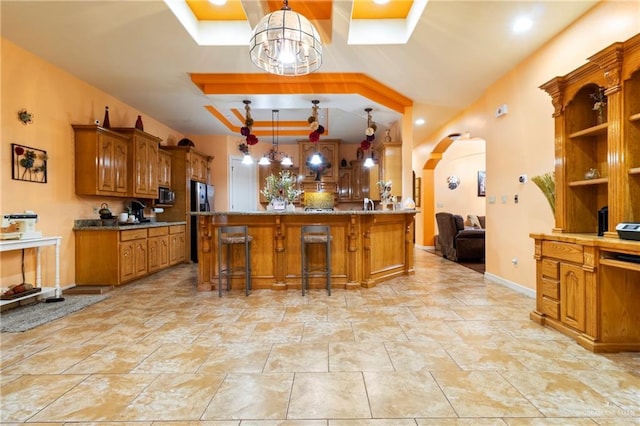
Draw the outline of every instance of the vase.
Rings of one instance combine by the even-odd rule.
[[[320,181],[321,179],[321,173],[318,169],[318,171],[316,171],[316,175],[314,180],[316,181]]]
[[[109,111],[109,107],[107,105],[105,108],[105,113],[102,125],[102,127],[106,129],[110,129]]]
[[[599,125],[604,123],[607,121],[606,112],[606,108],[599,108],[595,110],[596,112],[596,125]]]
[[[286,207],[286,211],[289,212],[295,212],[295,205],[293,203],[289,202]]]
[[[144,131],[144,128],[142,120],[140,115],[138,115],[135,125],[135,128],[139,130]]]

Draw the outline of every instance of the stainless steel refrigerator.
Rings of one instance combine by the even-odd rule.
[[[214,200],[215,190],[214,186],[199,182],[191,181],[191,211],[197,212],[214,211]],[[197,217],[191,217],[191,260],[196,263],[198,262],[198,253],[197,246],[198,242],[197,227]]]

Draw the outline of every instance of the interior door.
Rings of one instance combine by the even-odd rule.
[[[230,201],[229,211],[253,211],[257,210],[258,188],[256,181],[257,172],[256,171],[256,163],[250,165],[242,164],[242,158],[231,156],[229,161],[230,167],[229,173],[230,177],[229,199]]]

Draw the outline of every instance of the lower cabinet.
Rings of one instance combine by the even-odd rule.
[[[173,265],[184,262],[186,258],[185,256],[186,250],[185,225],[175,225],[169,227],[169,264]]]
[[[76,247],[76,285],[120,285],[145,276],[170,266],[185,261],[185,225],[174,225],[137,229],[117,230],[102,230],[80,229],[75,231]]]
[[[531,234],[535,241],[536,277],[536,309],[530,313],[530,318],[537,323],[547,326],[575,339],[580,345],[594,352],[640,351],[640,315],[637,310],[640,297],[640,262],[640,242],[576,234]]]
[[[168,227],[161,227],[159,228],[149,228],[148,233],[148,239],[147,243],[148,247],[148,263],[147,267],[149,274],[169,266],[169,244]]]

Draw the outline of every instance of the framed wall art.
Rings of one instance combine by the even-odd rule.
[[[421,206],[421,177],[416,177],[414,181],[414,200],[416,208]]]
[[[47,183],[47,155],[46,151],[18,144],[11,144],[12,154],[12,179],[38,183]]]
[[[477,195],[478,197],[482,197],[486,196],[486,172],[484,171],[478,171],[477,174]]]

